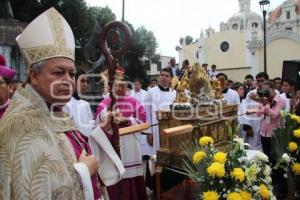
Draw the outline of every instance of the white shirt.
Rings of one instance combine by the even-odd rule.
[[[69,113],[73,120],[75,124],[75,126],[80,132],[81,133],[87,137],[89,137],[91,132],[92,132],[95,127],[95,120],[93,120],[93,117],[92,112],[90,106],[88,102],[83,100],[76,100],[73,96],[70,101],[63,107],[63,111]]]
[[[291,99],[287,98],[287,97],[286,93],[282,93],[281,95],[280,93],[280,97],[282,97],[285,101],[285,112],[289,112],[290,110],[290,103]]]
[[[208,73],[210,78],[214,78],[220,73],[218,71],[214,71],[214,73],[211,69]]]
[[[147,94],[147,92],[145,90],[141,89],[139,89],[141,90],[137,92],[134,90],[132,90],[131,95],[137,99],[143,106],[146,100]]]
[[[152,88],[147,92],[147,97],[146,102],[148,106],[144,106],[146,107],[147,115],[147,121],[150,125],[157,124],[158,122],[156,116],[156,111],[166,110],[170,110],[170,105],[172,104],[176,97],[176,91],[171,89],[171,87],[169,91],[161,91],[158,86],[156,86]],[[159,149],[159,129],[158,125],[154,126],[153,126],[148,130],[144,132],[149,132],[154,135],[153,136],[153,144],[152,148],[146,141],[143,148],[144,150],[145,151],[141,153],[144,155],[155,155],[157,150]]]
[[[229,88],[227,92],[228,93],[223,94],[225,99],[226,99],[227,104],[240,104],[240,98],[237,92],[236,91]]]

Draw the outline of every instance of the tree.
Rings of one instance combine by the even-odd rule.
[[[116,16],[109,7],[103,7],[105,8],[93,6],[88,8],[89,15],[90,17],[88,18],[92,18],[95,17],[100,24],[102,26],[109,22],[113,20],[116,20]]]
[[[142,80],[144,80],[144,86],[149,83],[148,76],[147,78],[147,73],[150,69],[150,63],[154,61],[156,63],[159,55],[155,54],[157,46],[156,38],[155,37],[152,31],[148,31],[145,27],[141,26],[134,30],[132,25],[130,23],[129,25],[133,31],[132,32],[131,46],[125,56],[126,61],[125,66],[127,63],[127,69],[126,74],[133,79],[138,78]]]
[[[84,0],[15,0],[11,2],[11,6],[17,20],[28,23],[44,11],[51,7],[55,8],[63,15],[70,25],[73,31],[76,41],[76,62],[80,64],[87,62],[83,50],[89,40],[93,36],[95,39],[95,46],[92,47],[94,57],[100,56],[99,53],[99,48],[97,45],[99,41],[97,41],[98,36],[93,34],[94,20],[95,18],[99,23],[102,28],[108,22],[116,19],[116,16],[109,7],[88,7]],[[131,46],[124,57],[125,63],[120,63],[127,67],[127,74],[132,78],[140,78],[147,81],[147,72],[149,69],[149,64],[145,64],[145,60],[153,61],[157,61],[158,55],[155,54],[157,46],[156,39],[152,31],[147,30],[145,27],[141,26],[136,29],[129,23],[127,23],[131,29],[133,34],[131,40]]]

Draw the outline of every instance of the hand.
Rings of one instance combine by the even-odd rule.
[[[117,112],[114,116],[114,118],[113,119],[115,124],[119,124],[126,123],[130,120],[128,118],[121,116],[123,115],[119,112]]]
[[[151,146],[153,146],[153,134],[147,134],[147,143]]]
[[[258,95],[254,92],[251,92],[249,95],[249,98],[255,101],[259,100],[258,99]]]
[[[111,123],[112,115],[113,115],[111,111],[108,111],[106,115],[105,115],[103,119],[101,119],[100,127],[106,130],[110,129],[111,127]]]
[[[84,150],[83,150],[79,158],[79,162],[81,162],[85,164],[88,168],[91,176],[95,175],[97,173],[99,166],[99,162],[95,156],[96,155],[87,155],[86,151]]]
[[[117,124],[127,123],[128,121],[129,120],[125,117],[114,117],[114,123]]]

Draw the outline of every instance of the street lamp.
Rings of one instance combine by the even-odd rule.
[[[264,72],[268,73],[267,72],[267,59],[266,42],[266,16],[268,11],[270,7],[270,1],[268,0],[262,0],[260,1],[259,1],[261,12],[262,10],[263,15],[263,19],[264,35]]]
[[[125,0],[122,0],[122,22],[124,22],[125,8]]]

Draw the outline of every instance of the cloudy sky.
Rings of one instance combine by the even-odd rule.
[[[239,0],[125,0],[125,20],[129,21],[135,28],[143,25],[149,30],[153,31],[158,43],[158,54],[169,56],[178,56],[175,50],[175,46],[179,44],[179,38],[190,34],[194,39],[200,36],[201,29],[204,30],[210,26],[218,31],[220,22],[225,21],[239,11]],[[105,7],[106,6],[110,7],[116,15],[118,20],[121,20],[122,14],[122,0],[86,0],[88,5]],[[259,4],[258,5],[259,0],[251,0],[251,9],[261,15]],[[270,0],[271,3],[270,10],[275,8],[284,2],[284,0]]]

